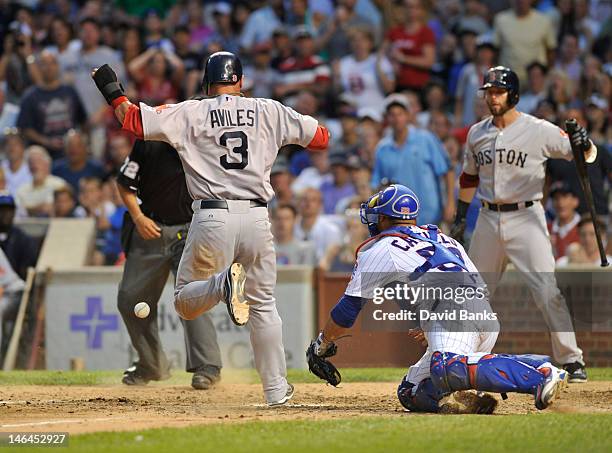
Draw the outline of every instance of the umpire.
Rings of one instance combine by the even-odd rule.
[[[130,336],[132,344],[138,353],[139,360],[124,372],[122,383],[129,385],[143,385],[152,380],[161,380],[169,378],[169,364],[159,339],[157,319],[157,305],[171,269],[175,277],[184,246],[192,215],[191,205],[192,200],[187,190],[183,169],[177,152],[167,143],[137,140],[129,156],[121,168],[117,180],[119,192],[129,212],[125,214],[122,231],[122,245],[127,258],[118,294],[118,307]],[[209,389],[220,379],[221,359],[216,333],[210,313],[206,313],[193,320],[181,320],[184,328],[186,348],[186,370],[193,373],[192,386],[197,389]],[[147,302],[151,309],[150,315],[143,319],[135,317],[134,306],[141,301]]]

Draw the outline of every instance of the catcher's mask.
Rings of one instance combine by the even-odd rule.
[[[366,202],[361,204],[360,211],[360,219],[362,223],[367,225],[371,237],[380,234],[378,226],[380,215],[384,215],[388,217],[406,220],[415,219],[417,218],[420,205],[418,198],[412,190],[405,186],[398,184],[392,184],[378,193],[369,198]]]

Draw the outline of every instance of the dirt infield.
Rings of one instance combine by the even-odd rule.
[[[196,391],[186,386],[166,386],[158,384],[153,386],[133,388],[120,385],[108,386],[8,386],[0,389],[0,431],[66,431],[73,433],[137,430],[159,427],[179,427],[208,423],[227,423],[254,420],[282,420],[322,418],[345,418],[365,416],[407,417],[424,415],[408,414],[403,411],[395,397],[396,383],[347,383],[336,389],[320,384],[297,384],[294,398],[289,405],[274,409],[267,408],[263,403],[260,384],[222,384],[210,391]],[[571,385],[550,410],[560,412],[599,413],[612,411],[612,381],[602,381]],[[499,403],[495,415],[536,413],[531,395],[510,394],[508,400]]]

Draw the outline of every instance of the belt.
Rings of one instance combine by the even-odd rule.
[[[228,209],[228,205],[226,200],[200,200],[200,209]],[[250,200],[250,208],[261,207],[267,207],[267,203],[263,202],[259,200]]]
[[[490,210],[498,212],[509,212],[516,211],[520,209],[531,207],[536,201],[529,201],[516,203],[506,204],[497,204],[486,202],[488,201],[481,200],[482,206]]]

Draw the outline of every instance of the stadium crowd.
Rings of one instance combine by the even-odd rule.
[[[599,220],[605,230],[610,223],[609,187],[612,180],[612,130],[610,104],[612,97],[612,3],[604,0],[398,0],[286,0],[217,2],[154,0],[129,1],[0,0],[0,188],[11,195],[0,197],[0,221],[12,224],[14,217],[94,217],[97,227],[95,265],[121,263],[120,231],[124,210],[113,179],[130,151],[134,138],[122,132],[91,78],[91,70],[108,62],[119,76],[131,100],[156,105],[181,101],[200,92],[203,63],[210,53],[223,49],[238,53],[245,64],[244,95],[274,98],[324,123],[332,132],[332,146],[327,154],[298,149],[279,155],[270,177],[277,196],[271,203],[278,264],[311,264],[330,271],[351,271],[356,247],[367,237],[367,229],[359,223],[358,205],[382,185],[397,181],[414,189],[421,201],[420,223],[432,223],[447,228],[453,217],[468,127],[489,114],[478,90],[485,70],[500,63],[519,73],[522,91],[518,109],[560,125],[573,116],[586,128],[601,152],[589,171]],[[557,161],[548,161],[546,194],[551,236],[558,264],[599,262],[595,239],[573,162]],[[6,232],[0,232],[0,245],[23,280],[25,271],[9,248]],[[470,210],[469,229],[475,225],[479,204],[476,200]]]

